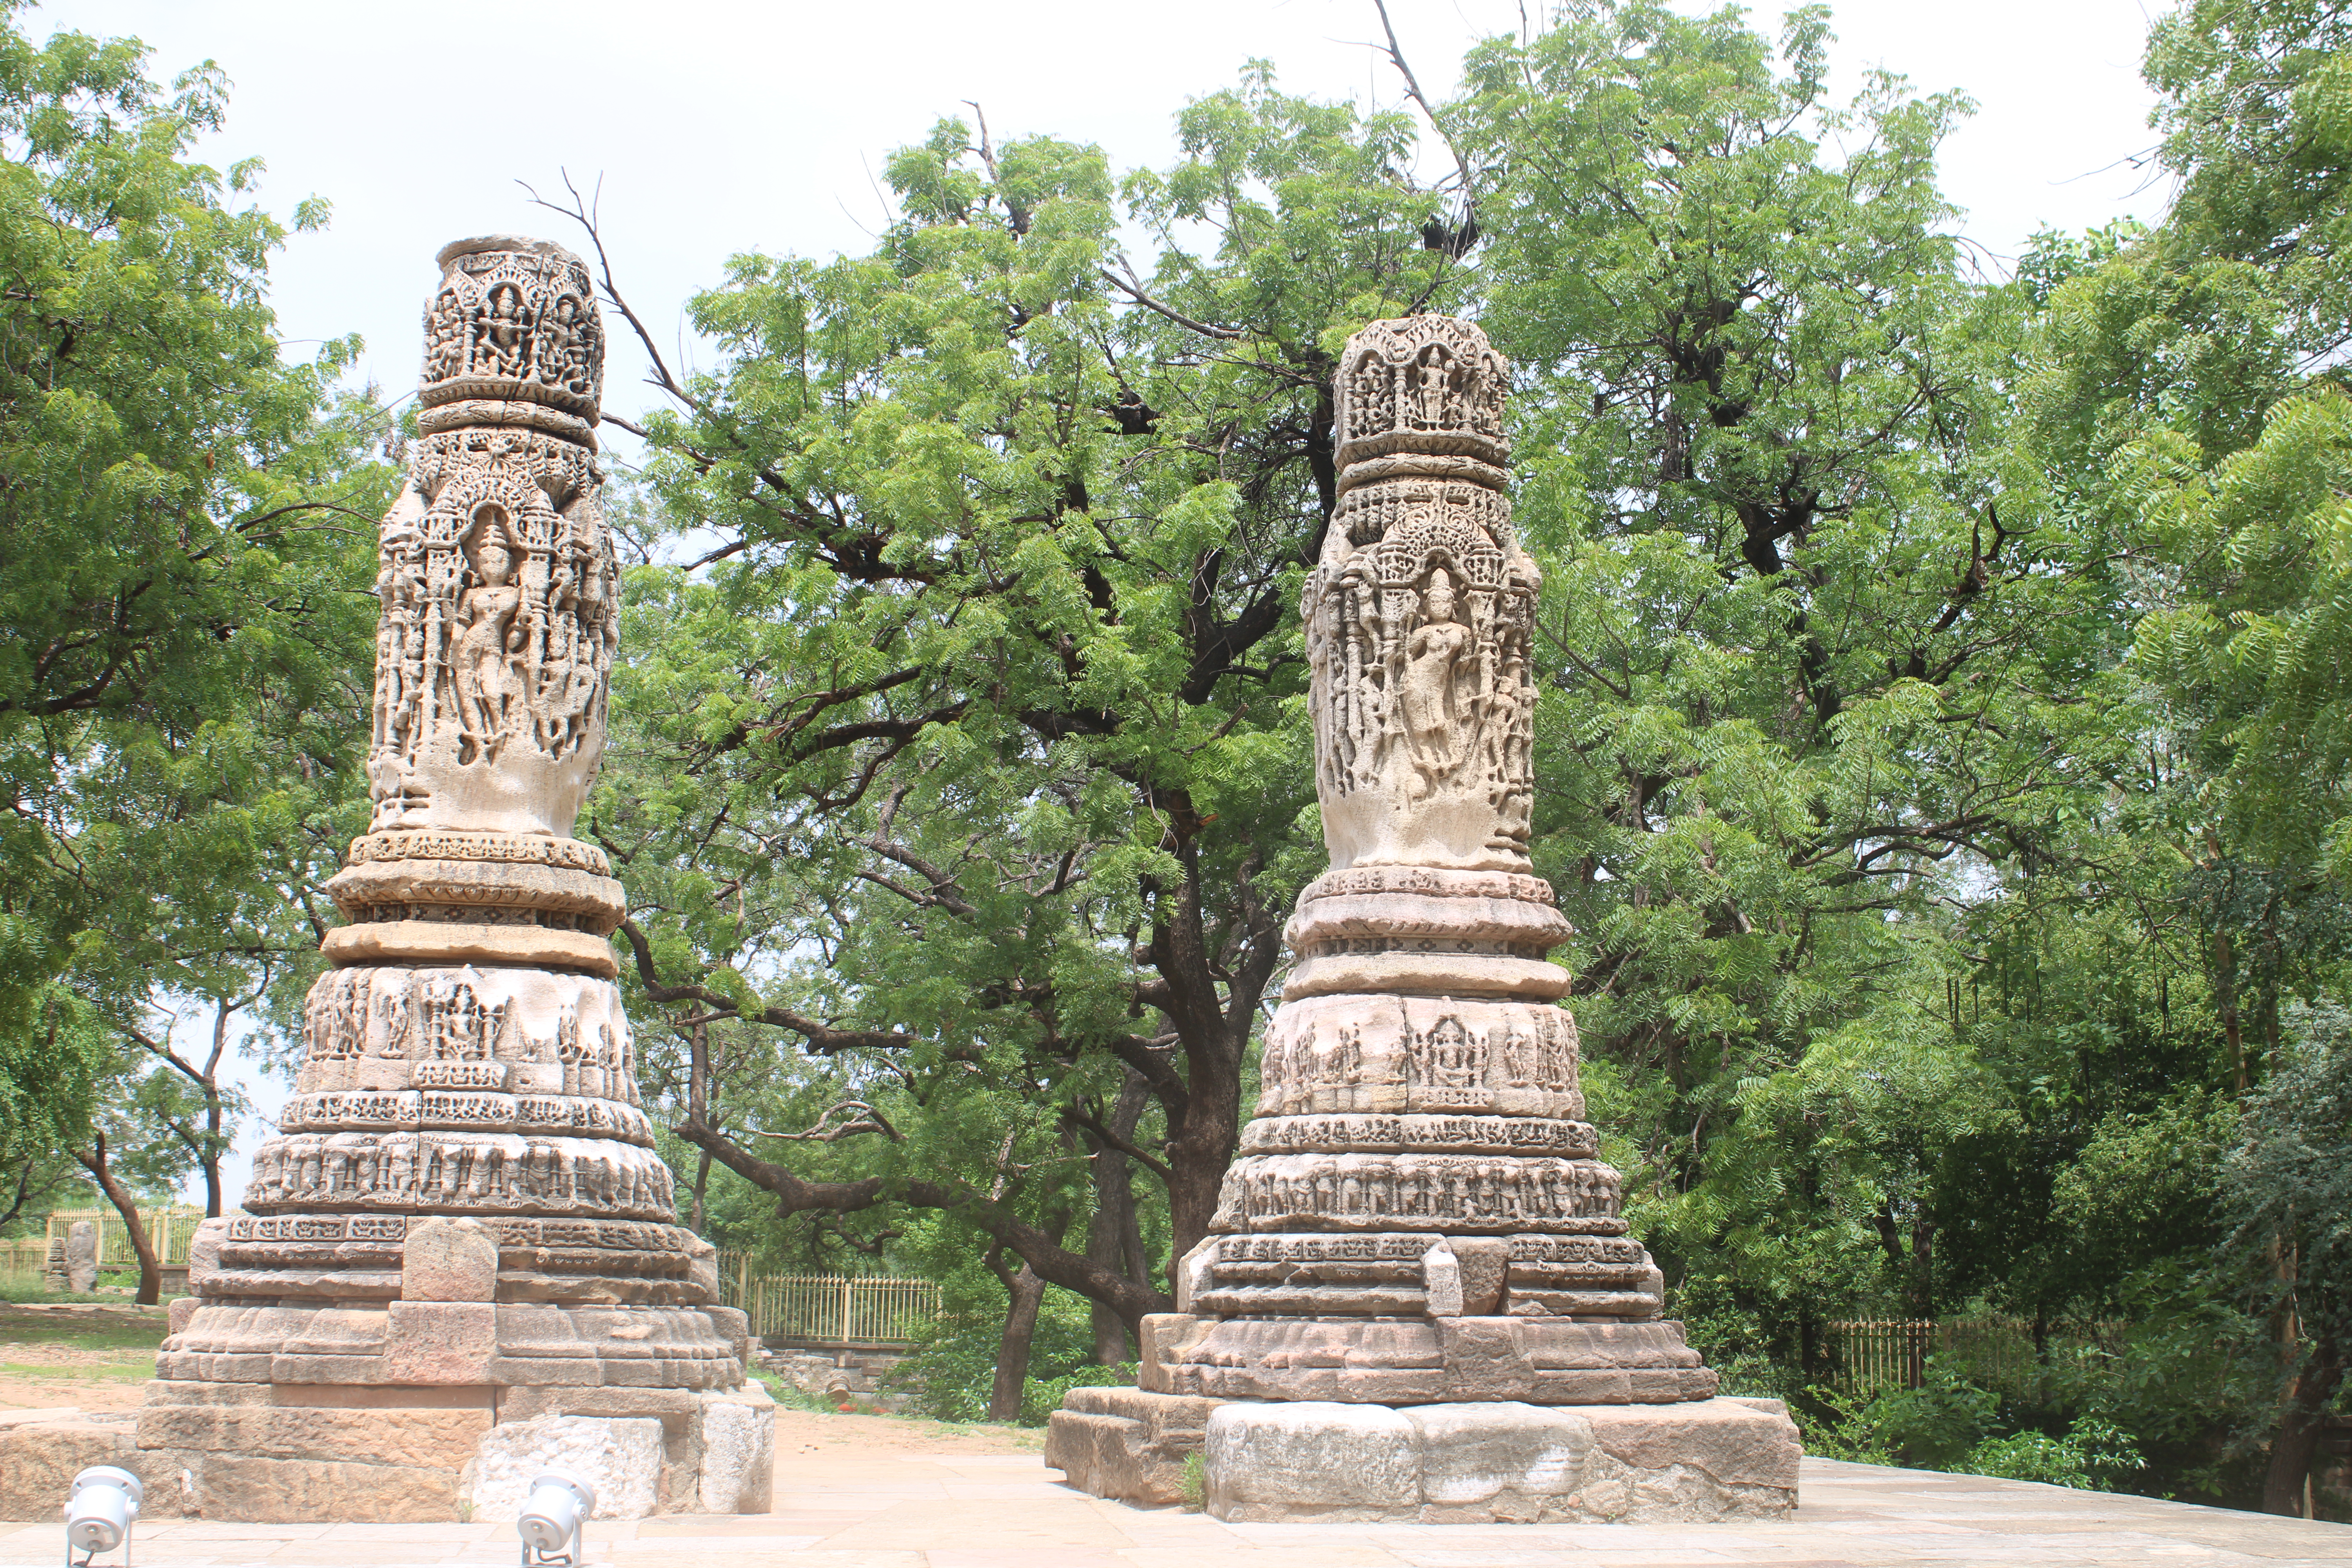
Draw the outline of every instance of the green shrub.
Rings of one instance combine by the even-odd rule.
[[[2112,1490],[2117,1473],[2142,1468],[2145,1462],[2130,1436],[2110,1423],[2090,1415],[2075,1418],[2065,1436],[2054,1438],[2040,1432],[2027,1431],[1979,1442],[1952,1469],[1967,1473],[2046,1483],[2082,1489]]]

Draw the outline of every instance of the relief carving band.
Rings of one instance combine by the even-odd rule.
[[[1511,531],[1499,414],[1508,368],[1475,327],[1446,318],[1421,317],[1374,324],[1350,340],[1339,391],[1342,496],[1303,605],[1312,670],[1318,792],[1332,868],[1388,864],[1523,871],[1531,804],[1532,681],[1528,656],[1539,575]]]
[[[588,275],[576,257],[544,242],[492,237],[443,250],[444,286],[429,311],[419,437],[412,444],[406,485],[383,525],[377,587],[381,609],[369,773],[374,830],[456,828],[566,837],[594,775],[604,742],[607,683],[617,637],[617,557],[599,505],[594,439],[604,342]]]

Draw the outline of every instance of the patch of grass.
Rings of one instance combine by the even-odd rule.
[[[12,1344],[49,1346],[100,1354],[136,1352],[151,1357],[169,1331],[167,1318],[159,1310],[89,1308],[85,1298],[68,1298],[88,1310],[77,1311],[29,1311],[0,1307],[0,1355]]]

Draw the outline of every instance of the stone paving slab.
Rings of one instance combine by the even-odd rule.
[[[776,1513],[762,1517],[677,1516],[589,1527],[587,1560],[595,1568],[673,1568],[698,1560],[731,1568],[1861,1568],[2145,1564],[2164,1568],[2352,1568],[2352,1528],[2030,1484],[1806,1459],[1798,1511],[1788,1522],[1643,1527],[1627,1525],[1221,1524],[1198,1513],[1136,1509],[1075,1492],[1034,1455],[931,1455],[847,1447],[798,1458],[779,1454]],[[514,1563],[519,1547],[511,1524],[265,1524],[168,1521],[138,1531],[135,1562],[151,1568],[466,1568]],[[0,1568],[57,1564],[64,1558],[62,1524],[0,1525]]]

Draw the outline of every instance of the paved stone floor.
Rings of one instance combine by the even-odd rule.
[[[2352,1564],[2352,1528],[1975,1478],[1805,1460],[1800,1510],[1790,1523],[1681,1526],[1223,1525],[1196,1513],[1134,1509],[1072,1492],[1034,1455],[925,1454],[843,1447],[792,1461],[780,1453],[776,1512],[764,1518],[673,1518],[589,1527],[589,1563],[614,1568],[1212,1568],[1229,1563],[1281,1568],[1669,1568],[1731,1563],[1818,1568],[1888,1564],[1997,1565],[2074,1564],[2261,1565]],[[520,1553],[511,1525],[259,1525],[171,1521],[138,1532],[135,1560],[152,1568],[220,1568],[247,1563],[371,1568],[397,1564],[510,1564]],[[0,1566],[61,1562],[62,1525],[0,1525]]]

